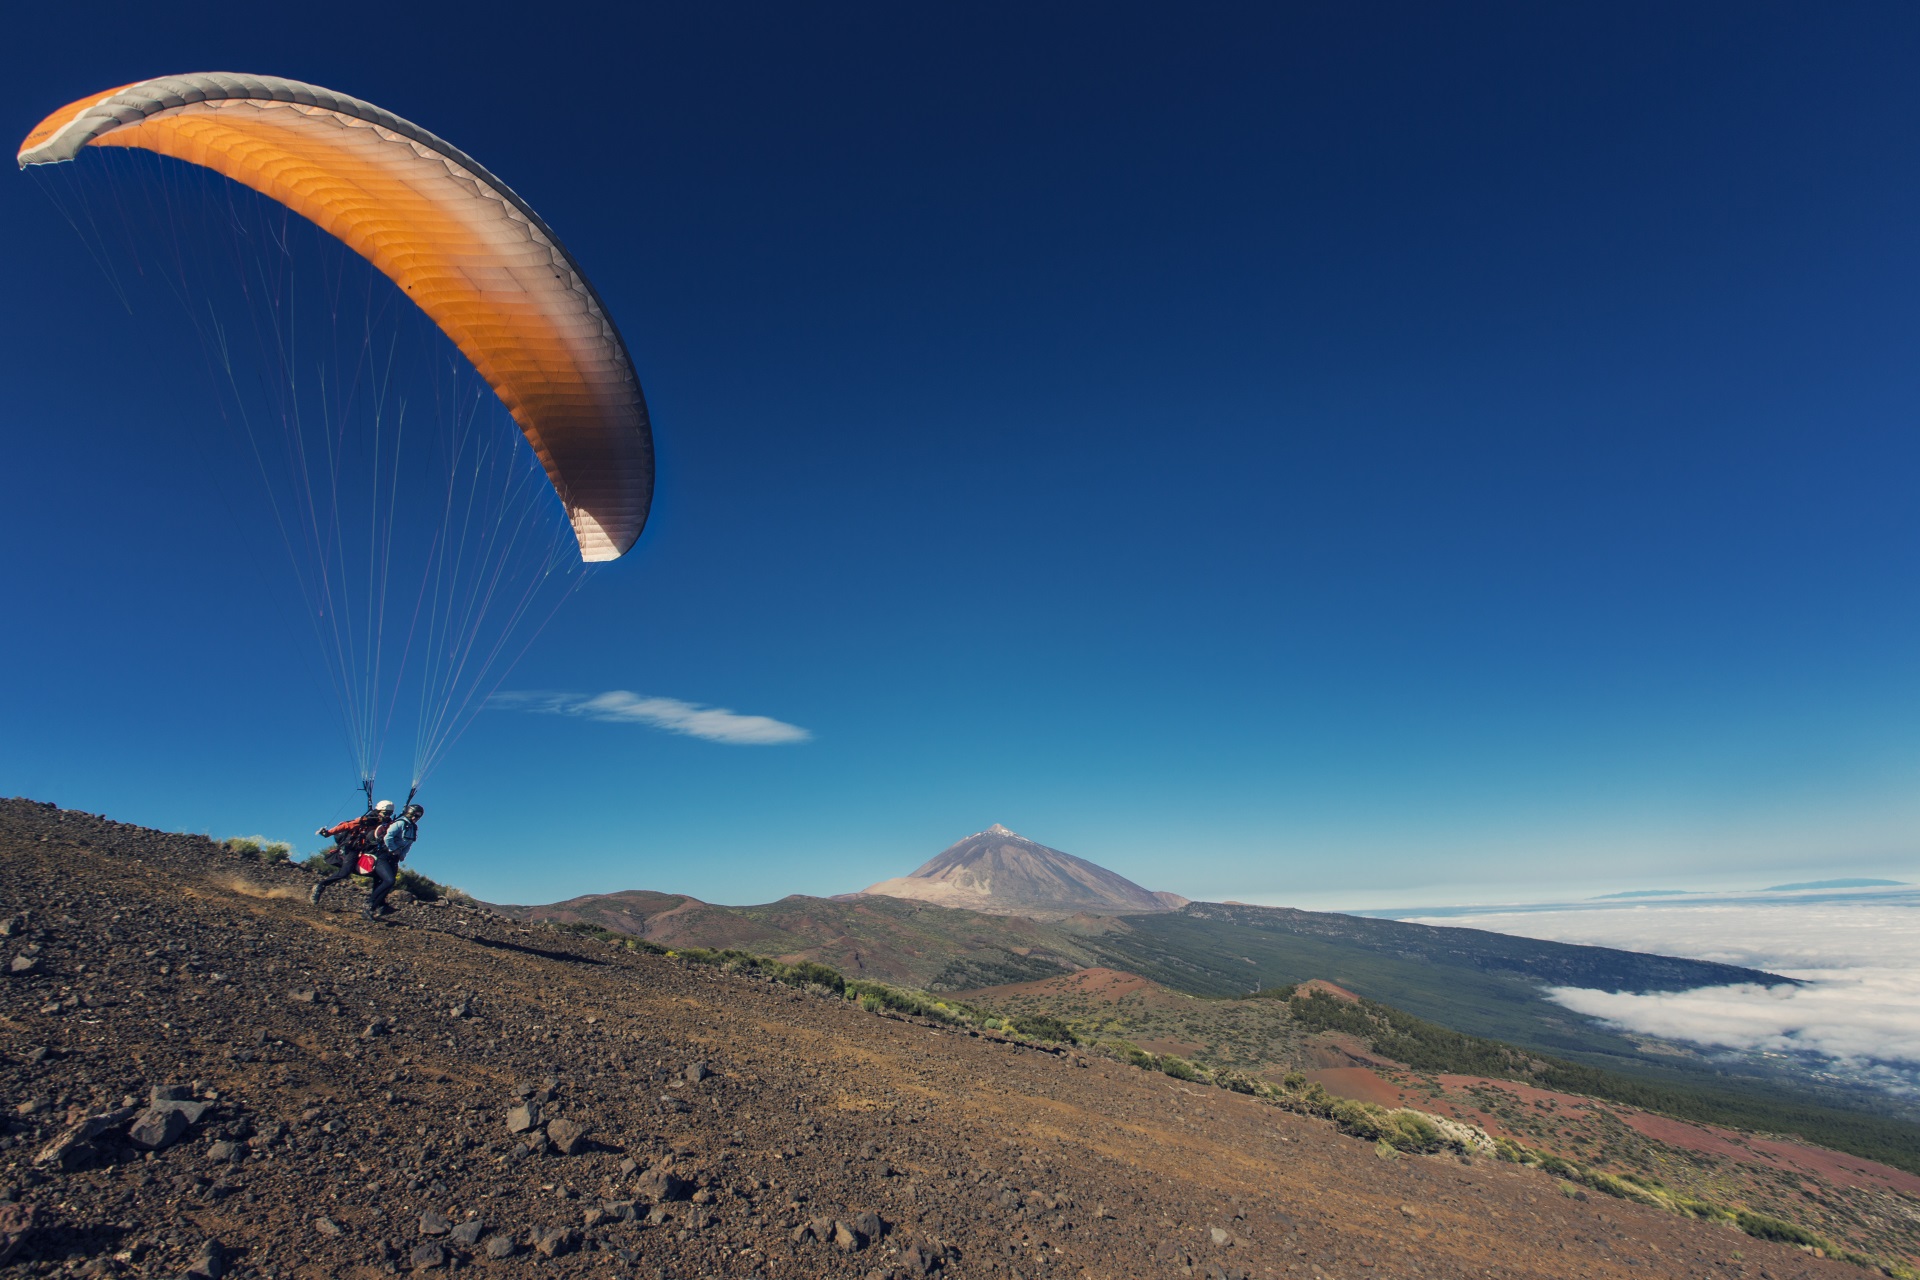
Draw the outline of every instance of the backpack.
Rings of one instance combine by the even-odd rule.
[[[336,837],[337,847],[343,850],[350,856],[362,853],[368,848],[371,840],[370,824],[363,818],[350,828]]]

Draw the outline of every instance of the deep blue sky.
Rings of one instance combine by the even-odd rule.
[[[662,488],[641,547],[592,581],[527,657],[509,688],[664,696],[803,726],[806,743],[737,747],[631,724],[490,710],[431,782],[421,868],[490,897],[523,901],[640,885],[738,902],[864,886],[994,822],[1190,896],[1354,905],[1910,871],[1920,819],[1920,523],[1914,519],[1920,395],[1920,13],[1906,5],[1609,4],[1556,5],[684,5],[391,8],[378,21],[255,5],[209,18],[133,8],[5,55],[0,112],[16,134],[79,95],[155,74],[216,69],[285,74],[372,99],[465,147],[542,211],[592,275],[632,345],[656,420]],[[0,618],[0,789],[165,827],[291,836],[345,810],[352,778],[327,706],[188,444],[209,408],[164,314],[127,315],[33,178],[0,182],[0,317],[8,606]]]

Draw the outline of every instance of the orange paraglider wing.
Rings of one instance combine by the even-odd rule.
[[[30,133],[17,154],[21,166],[71,161],[87,145],[137,147],[211,169],[284,205],[342,241],[396,283],[453,341],[516,418],[566,509],[585,562],[614,560],[633,546],[646,522],[653,485],[653,448],[645,402],[622,337],[583,272],[536,212],[477,162],[433,134],[366,102],[301,82],[266,76],[205,73],[145,80],[76,102],[52,114]]]

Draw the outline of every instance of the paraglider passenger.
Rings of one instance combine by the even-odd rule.
[[[396,884],[398,868],[417,838],[419,820],[425,810],[417,804],[408,804],[397,819],[387,823],[379,829],[377,842],[373,850],[375,884],[365,910],[368,920],[386,912],[385,900]]]
[[[391,817],[394,807],[391,801],[383,800],[374,805],[364,814],[330,828],[317,829],[316,835],[334,838],[335,849],[326,855],[327,860],[334,868],[334,872],[312,887],[309,896],[310,903],[317,905],[324,890],[331,885],[360,872],[359,865],[362,856],[371,854],[377,829]]]

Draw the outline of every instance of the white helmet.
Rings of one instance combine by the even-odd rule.
[[[394,811],[395,806],[391,800],[381,800],[374,805],[374,811],[384,817],[390,817]]]

